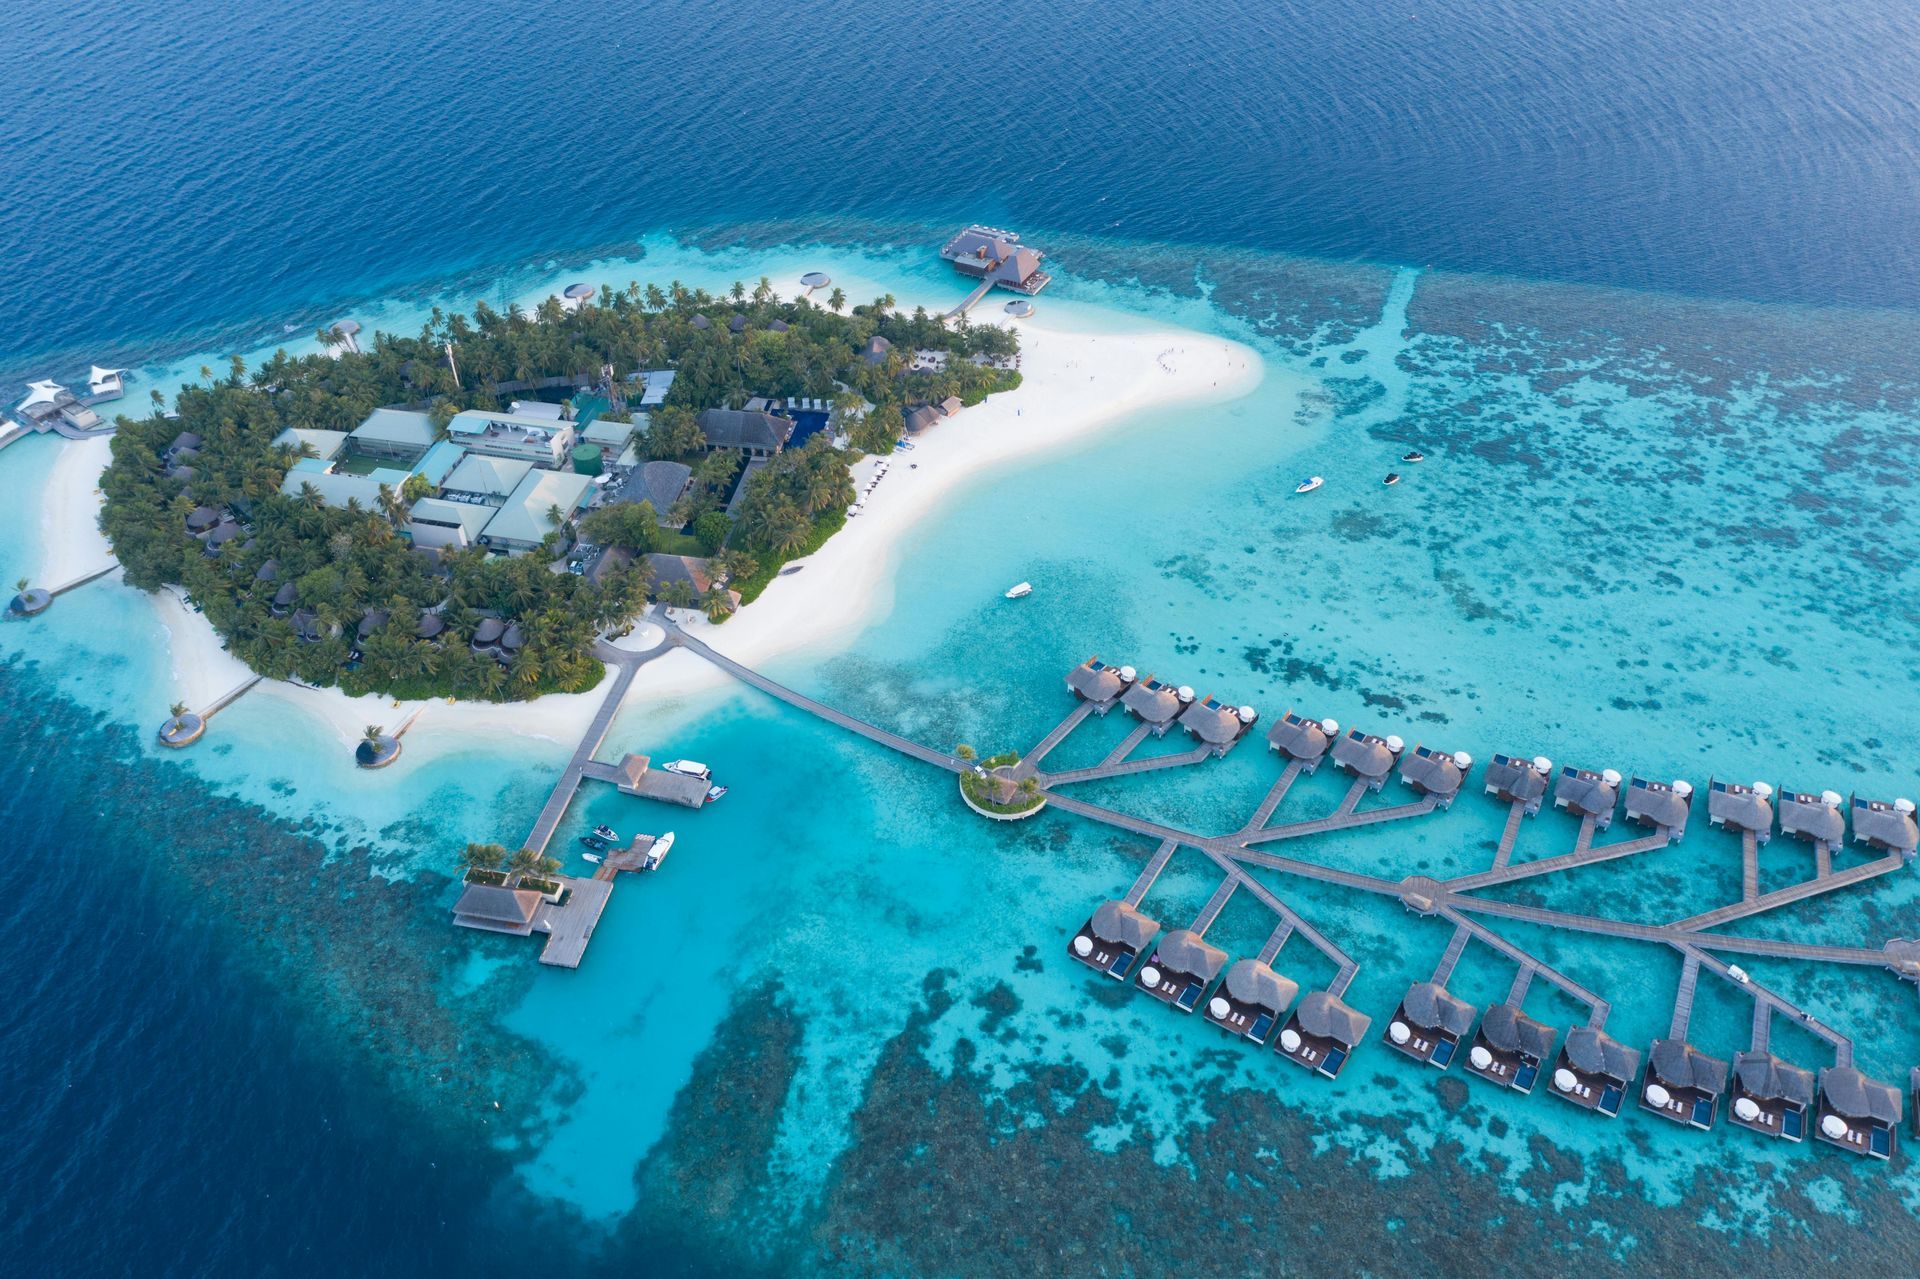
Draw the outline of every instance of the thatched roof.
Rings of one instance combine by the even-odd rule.
[[[1897,1088],[1868,1077],[1853,1067],[1836,1066],[1821,1070],[1819,1078],[1819,1086],[1828,1108],[1847,1118],[1874,1121],[1891,1126],[1900,1124],[1903,1113],[1902,1098]]]
[[[1503,1052],[1520,1053],[1539,1061],[1543,1060],[1553,1047],[1556,1033],[1552,1028],[1528,1016],[1512,1005],[1501,1003],[1489,1008],[1482,1019],[1481,1032],[1489,1044]]]
[[[1402,1002],[1402,1009],[1409,1020],[1420,1028],[1446,1032],[1457,1038],[1466,1034],[1473,1024],[1474,1010],[1472,1005],[1452,995],[1442,986],[1433,982],[1421,982],[1411,987]]]
[[[1582,1025],[1568,1032],[1563,1050],[1567,1060],[1577,1069],[1588,1074],[1602,1075],[1623,1083],[1632,1080],[1639,1071],[1640,1054],[1594,1027]]]
[[[1649,1055],[1648,1071],[1670,1087],[1695,1089],[1716,1097],[1725,1088],[1728,1064],[1703,1054],[1681,1039],[1663,1038],[1653,1042]]]
[[[1158,930],[1159,925],[1122,901],[1115,900],[1103,903],[1093,914],[1090,924],[1091,932],[1103,941],[1126,946],[1136,951],[1140,951]]]
[[[1154,948],[1160,964],[1169,969],[1210,983],[1225,965],[1227,956],[1224,951],[1207,943],[1200,935],[1187,928],[1168,931]]]
[[[1815,1079],[1811,1072],[1790,1064],[1766,1052],[1749,1051],[1736,1053],[1733,1063],[1733,1073],[1742,1090],[1758,1099],[1779,1099],[1804,1106],[1811,1104],[1814,1095]]]
[[[1296,1012],[1300,1027],[1309,1035],[1334,1041],[1350,1049],[1363,1039],[1372,1020],[1326,990],[1317,989],[1302,998]]]
[[[1253,959],[1240,959],[1227,969],[1222,988],[1230,999],[1277,1014],[1289,1006],[1299,991],[1297,983],[1275,972],[1270,966]]]

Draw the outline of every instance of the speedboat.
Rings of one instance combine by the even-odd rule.
[[[1408,463],[1418,463],[1424,461],[1425,457],[1423,453],[1417,450],[1412,450],[1403,455],[1402,461]]]
[[[585,861],[595,864],[601,864],[604,858],[599,854],[590,852],[582,855]]]
[[[713,785],[708,790],[705,797],[705,802],[712,802],[717,800],[724,796],[728,791],[727,786],[717,785]]]
[[[656,838],[643,857],[640,867],[644,872],[658,869],[670,851],[675,841],[675,832],[669,831]]]
[[[594,826],[592,833],[596,836],[610,843],[620,843],[620,835],[610,827],[603,824]]]
[[[1298,483],[1294,491],[1298,495],[1312,492],[1323,486],[1324,482],[1323,477],[1315,475],[1307,478]]]
[[[604,852],[610,849],[611,845],[608,841],[596,835],[590,834],[581,836],[579,842],[587,848],[596,852]]]
[[[1023,581],[1004,592],[1004,598],[1011,600],[1024,598],[1032,593],[1033,588],[1030,582]]]
[[[1400,482],[1401,476],[1397,473],[1388,473],[1382,482],[1386,486],[1393,486]]]

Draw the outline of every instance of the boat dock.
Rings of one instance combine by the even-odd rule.
[[[1456,754],[1457,773],[1439,779],[1433,750],[1403,754],[1399,740],[1352,732],[1336,741],[1332,721],[1315,742],[1296,731],[1313,723],[1291,714],[1273,729],[1269,742],[1290,756],[1244,825],[1227,835],[1209,836],[1075,797],[1063,791],[1080,783],[1202,765],[1220,753],[1211,747],[1132,761],[1132,752],[1174,718],[1154,705],[1165,685],[1130,702],[1115,688],[1088,693],[1024,756],[1016,772],[1037,782],[1051,809],[1152,840],[1154,849],[1124,897],[1125,907],[1139,908],[1178,849],[1194,849],[1214,863],[1222,877],[1189,932],[1202,933],[1234,895],[1243,892],[1273,912],[1277,920],[1259,959],[1270,964],[1296,933],[1323,952],[1338,968],[1325,993],[1336,1005],[1358,972],[1357,962],[1252,872],[1261,870],[1395,899],[1417,915],[1452,925],[1433,982],[1444,983],[1476,940],[1516,968],[1505,1009],[1507,1026],[1476,1038],[1472,1072],[1520,1088],[1512,1063],[1522,1063],[1526,1090],[1538,1068],[1540,1026],[1519,1012],[1537,976],[1589,1010],[1553,1073],[1557,1093],[1589,1109],[1615,1114],[1641,1055],[1603,1034],[1612,1007],[1607,998],[1498,932],[1500,919],[1662,946],[1682,959],[1670,1038],[1683,1039],[1703,971],[1754,1001],[1755,1051],[1765,1052],[1767,1024],[1775,1013],[1788,1017],[1830,1046],[1835,1069],[1851,1069],[1854,1041],[1727,961],[1729,955],[1880,968],[1920,984],[1920,942],[1892,938],[1878,947],[1834,945],[1707,931],[1824,894],[1857,887],[1911,862],[1919,837],[1909,804],[1853,800],[1853,812],[1872,827],[1855,838],[1885,852],[1869,864],[1835,872],[1829,858],[1838,838],[1819,838],[1814,878],[1773,892],[1760,892],[1750,850],[1765,840],[1756,808],[1743,808],[1741,899],[1670,923],[1652,924],[1483,896],[1482,891],[1670,848],[1684,830],[1693,787],[1635,780],[1626,798],[1628,821],[1652,829],[1633,839],[1597,843],[1620,805],[1623,779],[1614,770],[1561,769],[1553,802],[1580,821],[1571,845],[1517,860],[1524,817],[1537,813],[1554,774],[1549,760],[1499,755],[1488,769],[1486,789],[1508,808],[1490,868],[1441,879],[1417,874],[1395,879],[1272,852],[1266,847],[1283,841],[1308,846],[1318,836],[1443,816],[1472,760]],[[786,688],[667,624],[668,639],[768,695],[889,749],[954,774],[969,764]],[[1049,772],[1044,763],[1089,717],[1119,704],[1143,721],[1097,765]],[[1318,764],[1320,751],[1354,776],[1334,811],[1274,822],[1296,779]],[[1420,777],[1404,777],[1418,799],[1368,807],[1366,797],[1418,755]],[[1324,1000],[1311,1017],[1327,1024]]]

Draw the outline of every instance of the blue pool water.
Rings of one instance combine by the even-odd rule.
[[[347,312],[403,326],[431,302],[514,296],[560,278],[730,280],[818,265],[908,297],[955,289],[928,251],[954,220],[1008,222],[1047,244],[1063,274],[1041,305],[1094,332],[1131,312],[1251,342],[1267,367],[1259,392],[1229,405],[1136,415],[1082,448],[984,476],[910,533],[886,610],[836,651],[773,662],[773,674],[930,744],[1028,745],[1068,709],[1061,674],[1092,651],[1279,713],[1289,705],[1485,757],[1504,748],[1661,776],[1736,776],[1890,796],[1919,789],[1911,463],[1920,390],[1913,13],[1897,6],[1203,5],[1032,12],[985,30],[977,12],[910,6],[523,5],[476,21],[472,5],[137,5],[106,13],[26,0],[0,37],[12,67],[60,58],[0,121],[1,242],[15,248],[0,325],[0,376],[71,375],[91,358],[137,366],[152,386]],[[449,935],[446,851],[527,822],[566,746],[417,729],[400,767],[361,777],[327,729],[265,692],[237,702],[202,748],[164,760],[144,739],[171,696],[164,607],[106,583],[0,634],[0,809],[24,861],[0,945],[25,984],[0,1035],[6,1115],[0,1222],[8,1255],[59,1273],[526,1271],[869,1273],[1239,1272],[1249,1254],[1344,1274],[1359,1253],[1464,1274],[1484,1255],[1543,1256],[1595,1274],[1731,1270],[1762,1255],[1810,1273],[1911,1274],[1915,1173],[1665,1126],[1632,1107],[1606,1125],[1541,1096],[1511,1102],[1365,1045],[1331,1087],[1084,973],[1061,950],[1094,903],[1126,886],[1147,847],[1057,814],[1008,830],[963,820],[947,780],[736,690],[633,703],[609,740],[706,759],[743,785],[684,826],[668,872],[622,886],[579,973],[539,970],[525,946]],[[1316,884],[1275,887],[1362,962],[1352,1001],[1381,1018],[1446,945],[1443,926]],[[1738,892],[1737,847],[1702,826],[1679,848],[1538,888],[1541,902],[1668,919],[1690,883]],[[1891,1078],[1920,1057],[1912,989],[1885,975],[1768,964],[1764,978],[1859,1035],[1862,1065]],[[1248,747],[1215,766],[1090,787],[1089,796],[1205,831],[1237,825],[1273,778],[1271,757]],[[1607,991],[1627,1043],[1664,1032],[1676,959],[1513,925],[1509,936]],[[1465,800],[1443,821],[1324,841],[1313,856],[1376,874],[1482,866],[1502,814]],[[1852,944],[1918,930],[1913,876],[1751,929]],[[0,509],[0,581],[35,572],[45,553],[35,502]],[[1215,887],[1199,856],[1182,853],[1146,902],[1166,921],[1189,918]],[[1693,1035],[1722,1056],[1744,1043],[1745,1003],[1704,988]],[[658,813],[607,792],[586,794],[562,832],[658,825]],[[1235,955],[1255,950],[1272,921],[1240,893],[1208,936]],[[0,455],[0,476],[32,495],[60,446],[30,439]],[[1512,969],[1477,949],[1452,984],[1477,1005],[1504,995]],[[1095,763],[1125,730],[1092,721],[1055,762]],[[1573,824],[1549,813],[1527,827],[1525,850],[1564,850]],[[1537,985],[1531,1012],[1564,1027],[1585,1013]],[[1391,491],[1376,476],[1415,444],[1431,459]],[[1288,804],[1331,806],[1341,787],[1325,775],[1300,784]],[[1805,873],[1784,839],[1764,853],[1769,882]],[[1332,972],[1292,943],[1288,969],[1307,989]],[[1814,1065],[1815,1041],[1781,1026],[1775,1047]],[[1042,587],[1013,610],[998,595],[1023,577]]]

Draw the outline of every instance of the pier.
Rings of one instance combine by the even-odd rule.
[[[183,748],[196,742],[204,735],[213,716],[228,707],[261,682],[264,677],[256,675],[245,680],[199,711],[183,711],[163,723],[158,734],[159,742],[171,748]]]
[[[641,655],[617,649],[603,643],[596,647],[596,655],[616,669],[601,704],[556,782],[523,845],[544,854],[573,799],[596,753],[603,743],[641,665],[663,649],[664,645]]]
[[[1907,982],[1920,983],[1920,943],[1894,939],[1878,947],[1834,945],[1707,931],[1821,895],[1866,883],[1908,863],[1914,834],[1907,826],[1879,827],[1855,837],[1886,851],[1873,862],[1838,873],[1819,855],[1813,879],[1765,894],[1758,890],[1754,851],[1764,839],[1752,801],[1743,797],[1741,900],[1662,925],[1490,898],[1480,892],[1669,848],[1683,831],[1691,786],[1635,781],[1627,797],[1627,820],[1653,829],[1634,839],[1596,844],[1621,802],[1622,779],[1612,770],[1562,769],[1554,802],[1580,819],[1572,849],[1515,861],[1524,817],[1537,813],[1553,772],[1550,761],[1495,755],[1485,788],[1508,807],[1490,868],[1441,879],[1417,875],[1394,879],[1270,852],[1265,846],[1443,814],[1450,795],[1424,793],[1416,801],[1367,808],[1362,800],[1385,779],[1376,748],[1389,740],[1365,738],[1351,751],[1353,780],[1333,812],[1273,823],[1299,774],[1318,763],[1312,751],[1293,753],[1245,823],[1229,835],[1206,835],[1078,798],[1057,788],[1203,763],[1216,755],[1210,748],[1131,761],[1132,752],[1171,720],[1144,701],[1137,707],[1116,696],[1075,706],[1021,761],[1021,774],[1038,782],[1052,809],[1154,841],[1155,849],[1116,908],[1137,912],[1177,849],[1195,849],[1215,864],[1222,878],[1188,932],[1202,933],[1235,894],[1244,892],[1276,915],[1276,924],[1256,962],[1269,966],[1289,939],[1298,934],[1332,960],[1338,971],[1307,1019],[1314,1025],[1351,1028],[1367,1020],[1338,1002],[1358,972],[1357,962],[1252,872],[1267,871],[1398,900],[1415,913],[1453,926],[1432,982],[1444,983],[1475,940],[1516,966],[1501,1020],[1473,1039],[1472,1072],[1527,1092],[1552,1037],[1519,1011],[1537,977],[1588,1009],[1554,1073],[1556,1095],[1611,1116],[1634,1081],[1641,1055],[1604,1035],[1610,1001],[1497,931],[1500,919],[1666,947],[1682,960],[1669,1039],[1683,1041],[1702,972],[1716,976],[1754,1000],[1754,1052],[1765,1054],[1771,1016],[1786,1016],[1829,1045],[1836,1070],[1852,1069],[1853,1040],[1727,961],[1733,955],[1886,969]],[[668,639],[771,697],[892,750],[952,773],[968,764],[785,687],[668,624]],[[1143,719],[1121,744],[1094,766],[1048,772],[1045,761],[1094,713],[1120,703]],[[1854,809],[1879,822],[1912,821],[1912,806],[1854,800]],[[1695,1092],[1712,1099],[1711,1060],[1693,1053]],[[1828,855],[1838,839],[1824,832],[1811,842]],[[1765,1131],[1766,1110],[1739,1125]],[[1698,1106],[1675,1116],[1700,1127]],[[1294,731],[1276,724],[1270,743]]]
[[[44,612],[57,597],[109,575],[121,567],[117,560],[50,588],[26,587],[18,592],[9,605],[8,612],[16,617],[32,617]]]

